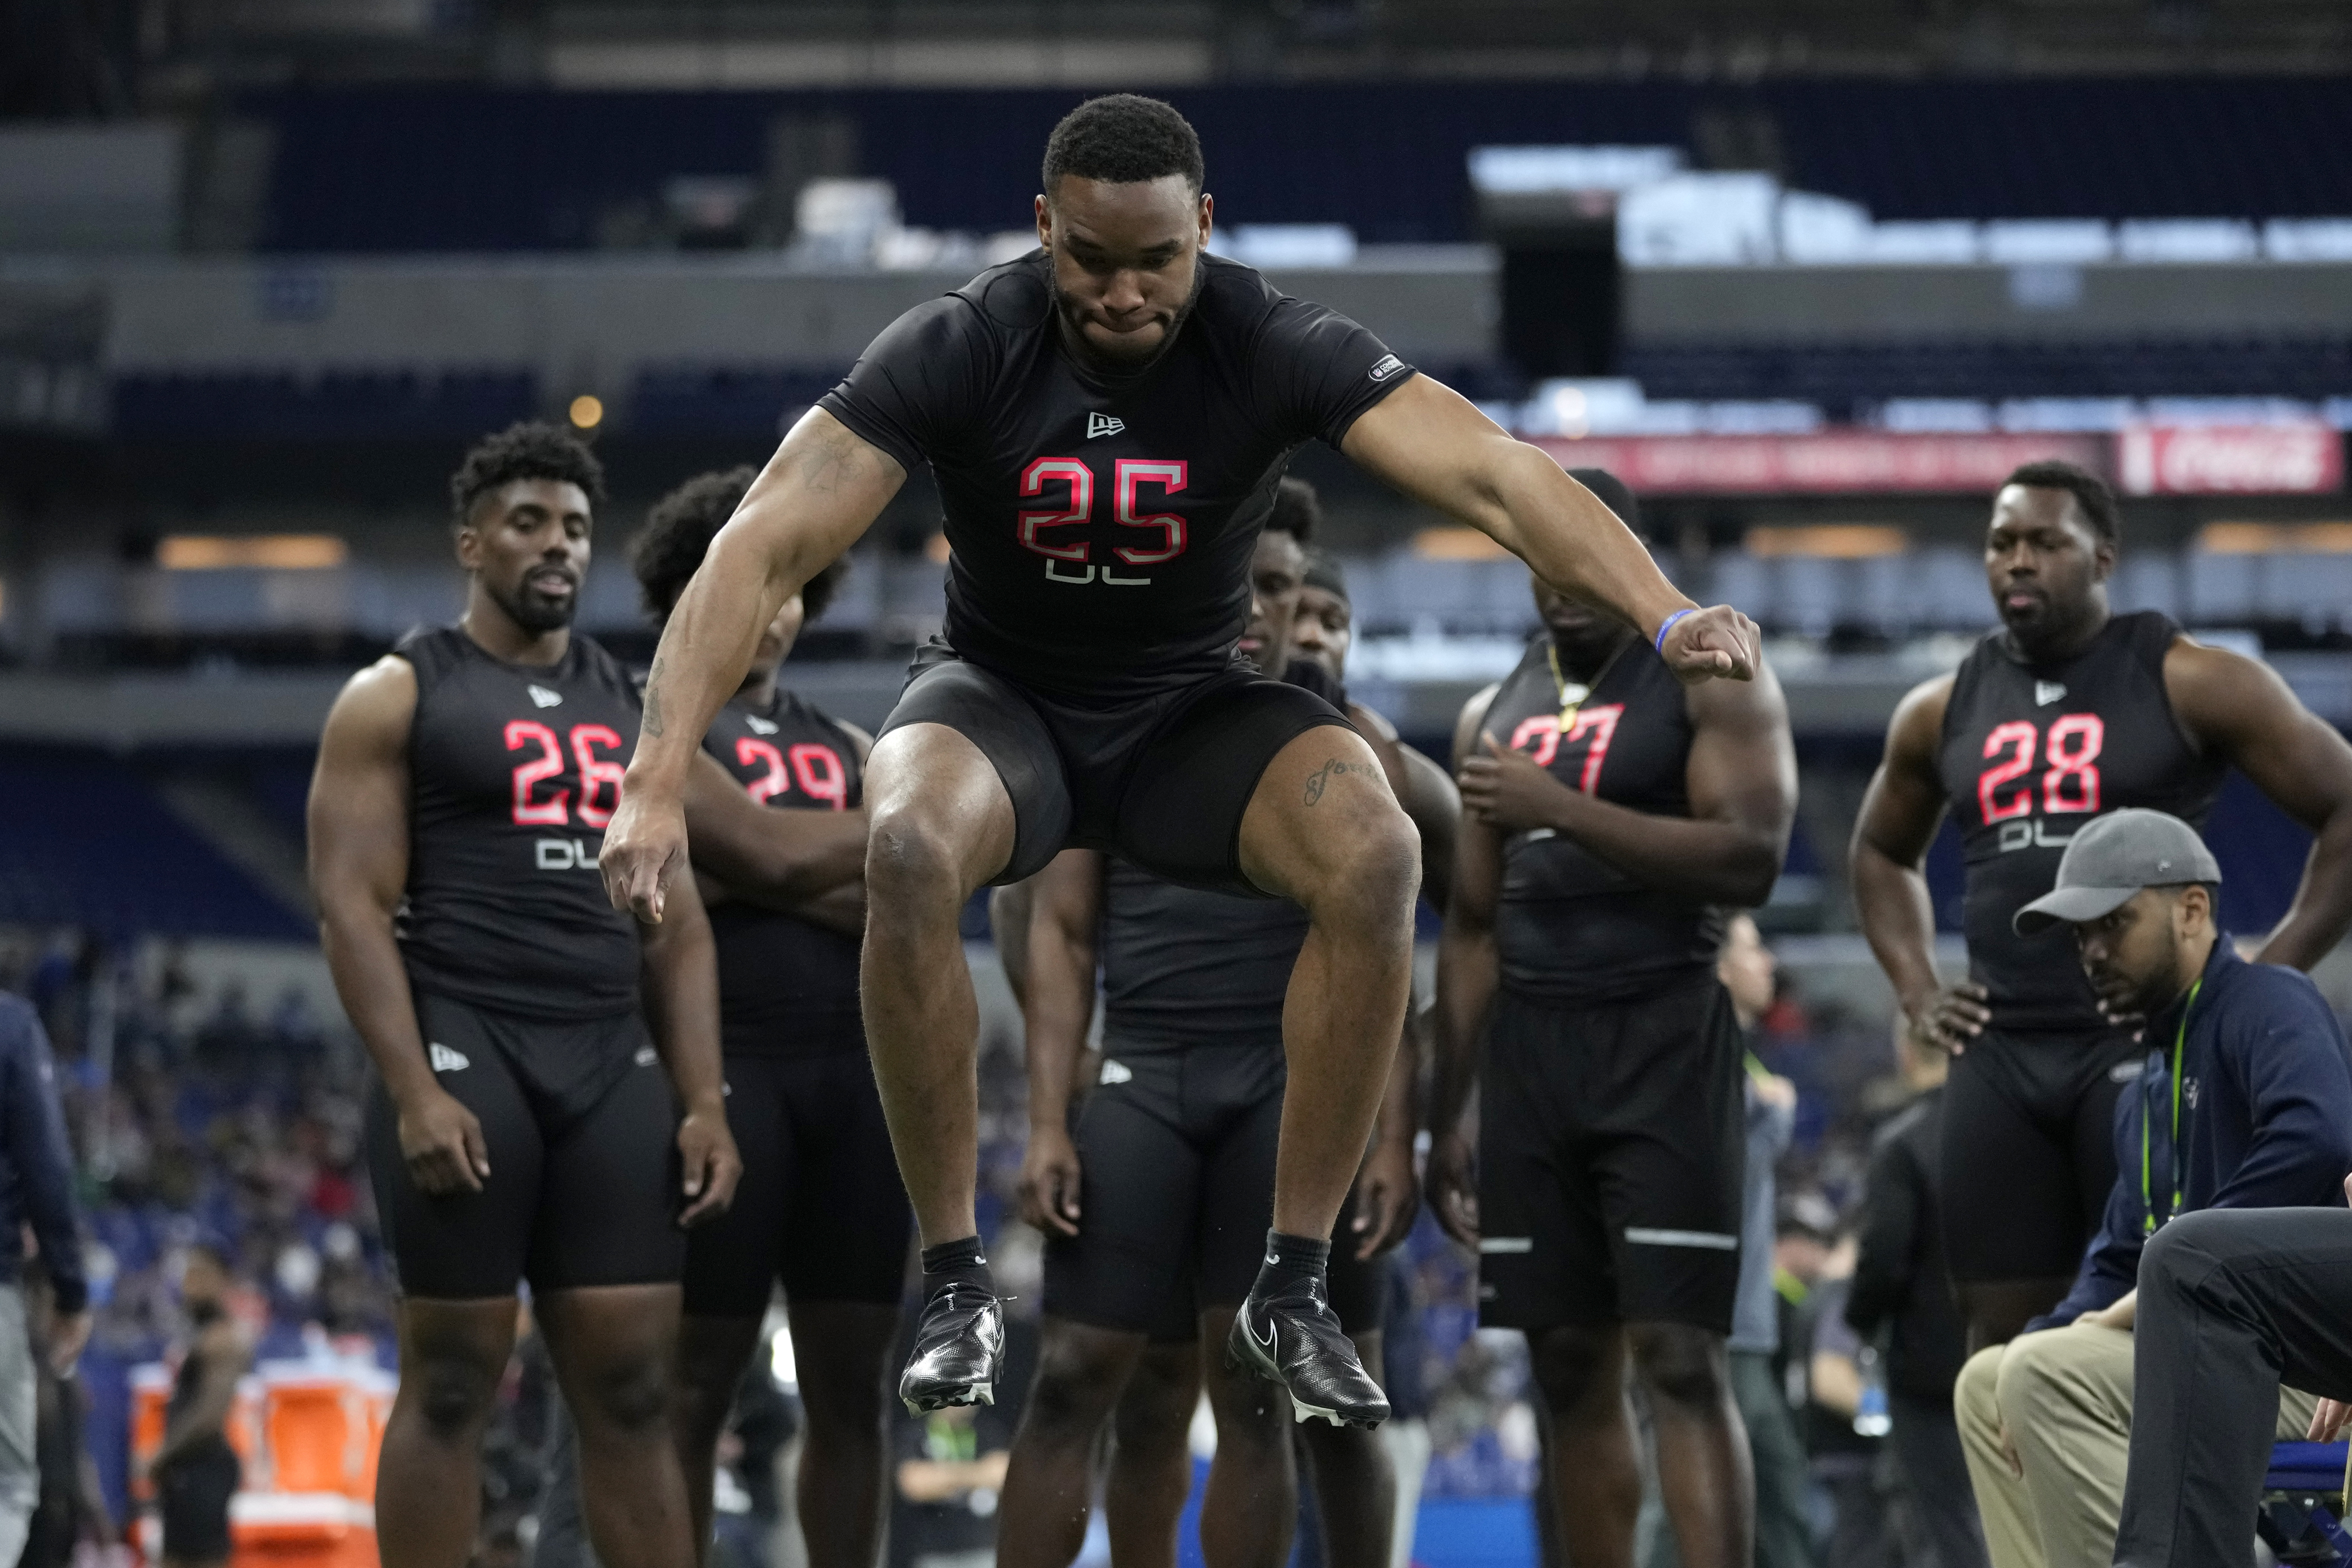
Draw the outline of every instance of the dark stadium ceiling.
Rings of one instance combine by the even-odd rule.
[[[886,86],[1179,86],[1210,80],[1363,76],[1752,78],[1810,73],[2341,72],[2352,68],[2352,5],[2344,0],[973,0],[968,4],[820,0],[100,0],[79,5],[0,0],[0,117],[108,114],[169,106],[215,88],[287,82],[449,79],[565,85]],[[631,66],[617,51],[645,51]]]

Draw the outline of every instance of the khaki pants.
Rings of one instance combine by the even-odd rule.
[[[1955,1409],[1993,1568],[2107,1568],[2113,1560],[2127,1468],[2133,1395],[2134,1337],[2128,1332],[2086,1324],[2028,1334],[1976,1354],[1963,1368],[1955,1388]],[[2312,1395],[2282,1389],[2276,1430],[2282,1438],[2303,1436],[2315,1402]],[[2023,1470],[2021,1478],[2012,1471],[2000,1440],[2004,1428]]]

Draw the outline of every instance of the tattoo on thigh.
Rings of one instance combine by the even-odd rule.
[[[1373,767],[1364,764],[1349,763],[1333,757],[1306,781],[1303,795],[1304,805],[1314,807],[1323,795],[1328,781],[1336,776],[1352,773],[1371,776],[1377,772]]]

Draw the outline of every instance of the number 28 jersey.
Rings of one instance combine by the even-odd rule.
[[[1965,863],[1964,926],[1972,977],[1987,987],[1996,1029],[2107,1031],[2077,960],[2070,928],[2061,925],[2031,938],[2016,934],[2011,923],[2019,907],[2051,891],[2066,843],[2095,816],[2129,806],[2164,811],[2201,828],[2218,793],[2226,763],[2199,752],[2181,730],[2163,682],[2163,660],[2180,628],[2159,612],[2116,615],[2088,646],[2069,658],[2032,666],[2017,657],[2003,631],[1984,637],[1959,668],[1947,704],[1937,768],[1961,833]]]
[[[409,744],[410,845],[405,900],[395,929],[415,985],[454,1000],[541,1018],[586,1019],[624,1013],[637,1005],[641,948],[633,918],[610,905],[598,867],[604,827],[617,804],[623,771],[632,756],[641,713],[627,672],[597,644],[574,632],[563,658],[550,667],[515,665],[493,657],[459,628],[411,631],[394,648],[415,669],[417,693]]]
[[[819,406],[911,471],[928,462],[939,486],[950,554],[944,639],[959,656],[1028,686],[1107,705],[1162,693],[1226,668],[1248,615],[1250,559],[1289,453],[1310,438],[1338,446],[1356,419],[1414,374],[1365,329],[1330,310],[1284,296],[1250,268],[1203,254],[1191,308],[1165,352],[1141,371],[1115,377],[1074,359],[1063,343],[1048,256],[1042,250],[982,273],[959,290],[913,309],[885,331]]]

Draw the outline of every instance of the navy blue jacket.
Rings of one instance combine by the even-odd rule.
[[[2225,939],[2216,944],[2190,1015],[2182,1050],[2180,1198],[2172,1214],[2201,1209],[2344,1205],[2343,1180],[2352,1170],[2352,1051],[2334,1014],[2307,976],[2291,969],[2241,961]],[[2150,1206],[2165,1216],[2174,1167],[2170,1059],[2186,995],[2149,1023],[2145,1037],[2151,1048],[2139,1083],[2119,1099],[2114,1125],[2117,1177],[2099,1231],[2087,1248],[2072,1290],[2053,1311],[2028,1323],[2028,1330],[2055,1328],[2112,1303],[2134,1288]],[[2147,1194],[2143,1191],[2143,1127],[2147,1129]]]
[[[29,1222],[55,1289],[58,1310],[67,1313],[79,1311],[89,1300],[74,1195],[74,1168],[57,1089],[50,1047],[37,1016],[26,1001],[0,993],[0,1280],[16,1280],[23,1267],[22,1227]]]

